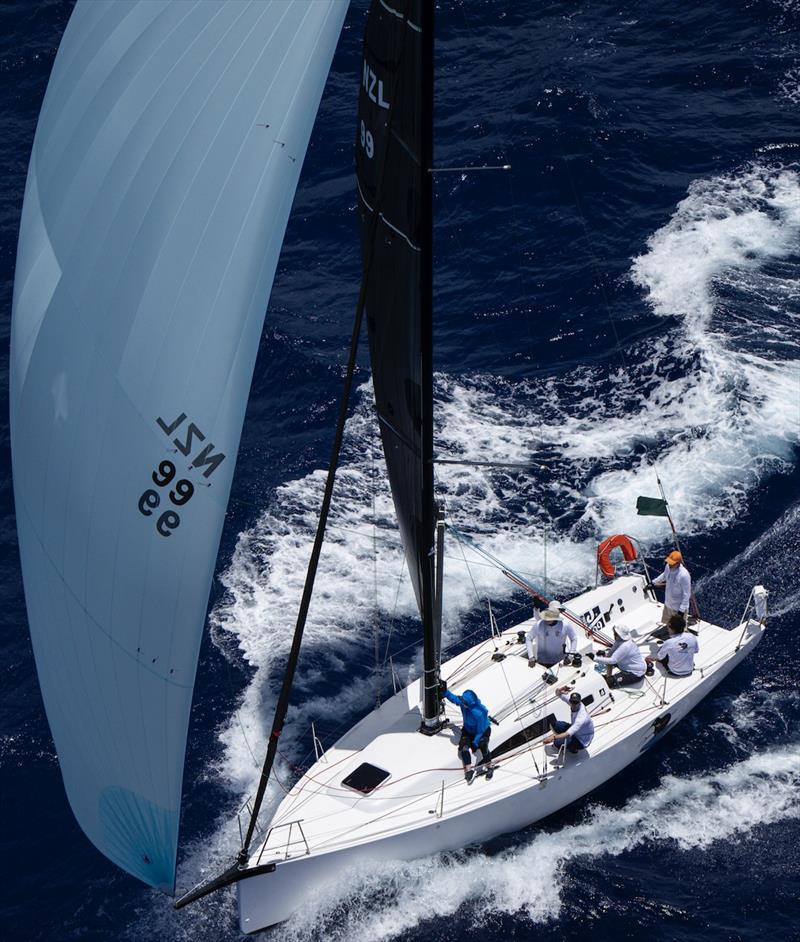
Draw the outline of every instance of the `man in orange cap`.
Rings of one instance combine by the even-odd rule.
[[[663,573],[652,582],[654,586],[665,586],[665,602],[662,612],[662,623],[669,624],[671,618],[676,615],[681,616],[686,624],[691,596],[691,575],[682,563],[682,554],[676,550],[670,553],[665,559],[666,566]]]

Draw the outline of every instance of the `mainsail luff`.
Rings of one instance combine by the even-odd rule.
[[[424,643],[424,717],[429,726],[438,720],[438,643],[434,612],[434,532],[432,362],[432,188],[433,106],[433,4],[424,0],[373,0],[365,30],[363,67],[356,150],[356,165],[361,219],[362,255],[375,251],[368,278],[366,307],[376,407],[391,489],[410,576],[422,620]],[[385,175],[390,183],[384,197],[373,244],[370,227],[376,212],[375,195],[381,182],[375,156],[386,148]]]
[[[438,728],[440,708],[439,684],[441,618],[441,597],[437,590],[437,570],[443,564],[443,554],[437,557],[434,552],[434,538],[436,511],[434,487],[433,434],[433,188],[434,31],[435,3],[422,1],[420,9],[421,45],[421,186],[420,193],[421,215],[420,234],[421,238],[420,283],[422,429],[422,538],[427,537],[427,549],[424,542],[422,548],[426,554],[423,562],[424,584],[422,620],[423,630],[423,725],[430,729]]]

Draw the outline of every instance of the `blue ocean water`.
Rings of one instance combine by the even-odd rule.
[[[743,940],[800,938],[800,699],[792,666],[798,623],[800,376],[800,4],[795,0],[707,0],[674,12],[651,0],[634,4],[442,0],[438,16],[436,161],[439,168],[511,163],[512,171],[437,173],[436,288],[437,451],[442,455],[503,463],[537,457],[535,475],[440,466],[438,483],[453,523],[554,594],[565,596],[592,581],[597,538],[622,530],[640,538],[656,563],[670,543],[663,521],[635,517],[635,496],[656,493],[655,462],[673,507],[704,616],[723,625],[737,623],[752,583],[769,586],[773,613],[764,643],[686,721],[621,776],[543,824],[457,854],[372,868],[321,896],[266,938],[302,940],[574,939]],[[238,843],[235,811],[254,786],[269,716],[290,638],[328,451],[359,276],[352,152],[364,3],[353,4],[308,154],[267,316],[200,663],[187,764],[179,885],[185,888],[228,863]],[[14,524],[6,418],[1,420],[0,569],[3,668],[0,768],[4,815],[2,937],[13,940],[232,939],[237,937],[234,899],[228,892],[176,914],[164,898],[113,868],[84,838],[69,812],[40,698],[26,626]],[[419,642],[369,408],[369,372],[362,358],[331,533],[309,626],[279,778],[288,779],[309,759],[311,718],[326,744],[369,709],[375,697],[374,634],[403,678],[418,666]],[[0,208],[1,369],[5,377],[16,239],[27,163],[42,97],[71,2],[8,0],[0,9],[0,146],[4,183]],[[486,629],[485,597],[507,624],[524,615],[524,601],[502,577],[452,548],[447,561],[445,640],[456,647]]]

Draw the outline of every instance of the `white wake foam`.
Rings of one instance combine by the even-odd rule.
[[[652,844],[654,856],[666,841],[685,851],[703,850],[718,841],[741,839],[757,827],[800,817],[800,745],[794,744],[782,750],[756,754],[720,772],[683,778],[666,776],[656,788],[632,799],[620,808],[591,807],[584,822],[552,832],[538,832],[526,842],[491,857],[481,852],[447,855],[404,864],[388,863],[353,876],[346,889],[340,887],[309,901],[307,909],[282,927],[282,937],[299,942],[322,938],[384,942],[434,918],[479,914],[483,920],[488,913],[515,914],[537,924],[557,918],[564,904],[564,894],[570,883],[568,869],[573,863],[627,853],[644,844]]]
[[[664,522],[635,516],[635,496],[658,493],[654,473],[641,451],[644,444],[657,458],[679,526],[684,533],[723,526],[734,518],[765,473],[790,462],[798,431],[797,362],[783,347],[769,352],[748,346],[747,318],[754,317],[753,298],[764,299],[788,340],[796,344],[798,325],[790,309],[792,272],[772,271],[772,263],[788,260],[800,245],[800,179],[795,171],[762,165],[694,184],[667,224],[652,236],[631,272],[653,311],[665,318],[661,336],[628,349],[623,367],[585,366],[540,382],[508,382],[489,376],[437,377],[439,453],[466,460],[521,461],[534,453],[546,479],[464,466],[438,466],[438,484],[454,524],[542,586],[546,551],[549,594],[558,596],[591,580],[597,537],[626,530],[651,545],[668,542]],[[372,390],[363,387],[348,426],[333,515],[306,632],[297,692],[300,703],[289,717],[279,776],[295,775],[285,760],[298,761],[308,750],[310,721],[335,715],[348,726],[368,708],[373,696],[373,629],[378,623],[383,651],[393,624],[393,649],[412,644],[397,660],[403,678],[411,676],[418,663],[413,597],[407,580],[369,406]],[[214,634],[232,639],[255,670],[236,715],[221,727],[222,754],[213,773],[237,797],[253,793],[279,672],[289,647],[324,479],[319,471],[281,485],[266,510],[240,537],[230,565],[221,577],[227,594],[211,616]],[[467,900],[482,899],[503,912],[522,909],[533,919],[550,918],[560,907],[557,876],[569,860],[605,845],[615,854],[653,837],[644,820],[656,797],[646,795],[619,814],[597,810],[588,823],[560,835],[540,835],[527,847],[493,860],[489,879],[484,855],[457,856],[394,867],[363,877],[361,895],[347,898],[353,914],[342,918],[352,937],[383,938],[431,912],[431,898],[445,915]],[[670,820],[672,838],[702,846],[703,834],[737,833],[733,809],[754,827],[767,812],[755,799],[744,808],[734,792],[726,803],[711,808],[710,793],[735,781],[740,795],[759,796],[766,780],[780,792],[787,774],[794,781],[797,751],[742,763],[722,775],[689,780],[700,801],[710,800],[706,826],[691,836],[680,815]],[[468,569],[451,539],[446,566],[446,633],[456,637],[461,616],[486,596],[509,595],[514,588],[496,571],[473,559]],[[227,864],[239,836],[234,822],[227,821],[186,860],[182,877]],[[291,930],[303,938],[339,903],[325,900]],[[373,912],[373,890],[393,900]],[[423,876],[436,882],[436,892],[422,898]],[[274,782],[268,804],[280,796]]]
[[[633,261],[632,275],[656,313],[675,316],[658,341],[628,353],[626,366],[605,370],[589,366],[539,382],[512,383],[492,377],[438,377],[438,452],[466,460],[520,461],[544,447],[548,480],[464,466],[438,466],[438,484],[454,523],[506,562],[543,584],[546,528],[549,588],[556,595],[582,584],[591,574],[597,536],[624,529],[651,543],[667,539],[663,522],[635,516],[635,496],[658,493],[652,468],[634,451],[643,441],[655,452],[682,532],[725,523],[746,503],[748,491],[768,467],[788,460],[797,432],[797,361],[773,359],[738,348],[719,319],[719,285],[750,284],[771,260],[788,257],[800,243],[800,179],[795,171],[755,164],[738,174],[695,182],[667,224],[650,238],[646,252]],[[345,454],[306,633],[299,690],[309,692],[324,676],[338,715],[356,717],[371,701],[372,631],[379,623],[382,649],[392,620],[414,615],[414,600],[407,580],[369,406],[371,389],[361,388],[356,411],[348,423]],[[239,794],[252,789],[256,768],[248,743],[263,744],[266,714],[273,701],[274,666],[285,660],[312,540],[324,475],[319,471],[284,484],[256,523],[241,534],[231,563],[221,577],[228,593],[211,618],[215,629],[232,637],[257,671],[237,716],[221,734],[225,748],[219,770]],[[452,635],[464,610],[476,607],[478,597],[511,593],[512,585],[473,556],[468,569],[457,543],[451,539],[446,568],[446,623]],[[311,698],[294,716],[305,736],[311,719],[326,715],[332,703]],[[781,300],[783,287],[772,274],[761,288]],[[413,649],[399,659],[402,670],[413,670],[419,653]],[[345,670],[356,670],[362,681],[349,684]]]
[[[644,289],[655,312],[664,316],[680,315],[685,318],[691,338],[707,349],[718,337],[708,337],[707,331],[716,307],[715,287],[724,279],[737,279],[742,273],[759,269],[767,260],[786,257],[797,251],[800,228],[800,182],[796,171],[755,163],[740,173],[695,181],[668,223],[648,240],[648,251],[634,260],[632,271],[634,281]]]
[[[683,533],[723,526],[735,520],[747,503],[749,492],[769,473],[790,463],[800,430],[797,288],[796,263],[775,271],[777,263],[797,258],[800,247],[800,178],[796,170],[755,163],[738,173],[694,182],[668,223],[649,239],[646,252],[634,260],[630,274],[657,315],[680,318],[677,331],[666,325],[662,343],[638,352],[659,374],[659,360],[672,359],[673,367],[640,404],[609,427],[609,437],[624,444],[637,434],[653,445],[675,517]],[[600,474],[591,484],[602,509],[600,517],[612,530],[624,526],[642,536],[653,526],[646,518],[631,522],[629,509],[637,494],[652,489],[652,472],[643,458],[637,465]]]

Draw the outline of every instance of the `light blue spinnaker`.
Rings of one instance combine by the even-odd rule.
[[[88,837],[115,863],[152,886],[173,890],[186,733],[201,634],[261,328],[293,196],[326,77],[347,8],[345,0],[294,2],[190,0],[79,0],[64,34],[42,108],[30,163],[18,250],[12,328],[11,407],[14,489],[28,615],[40,684],[71,807]]]

